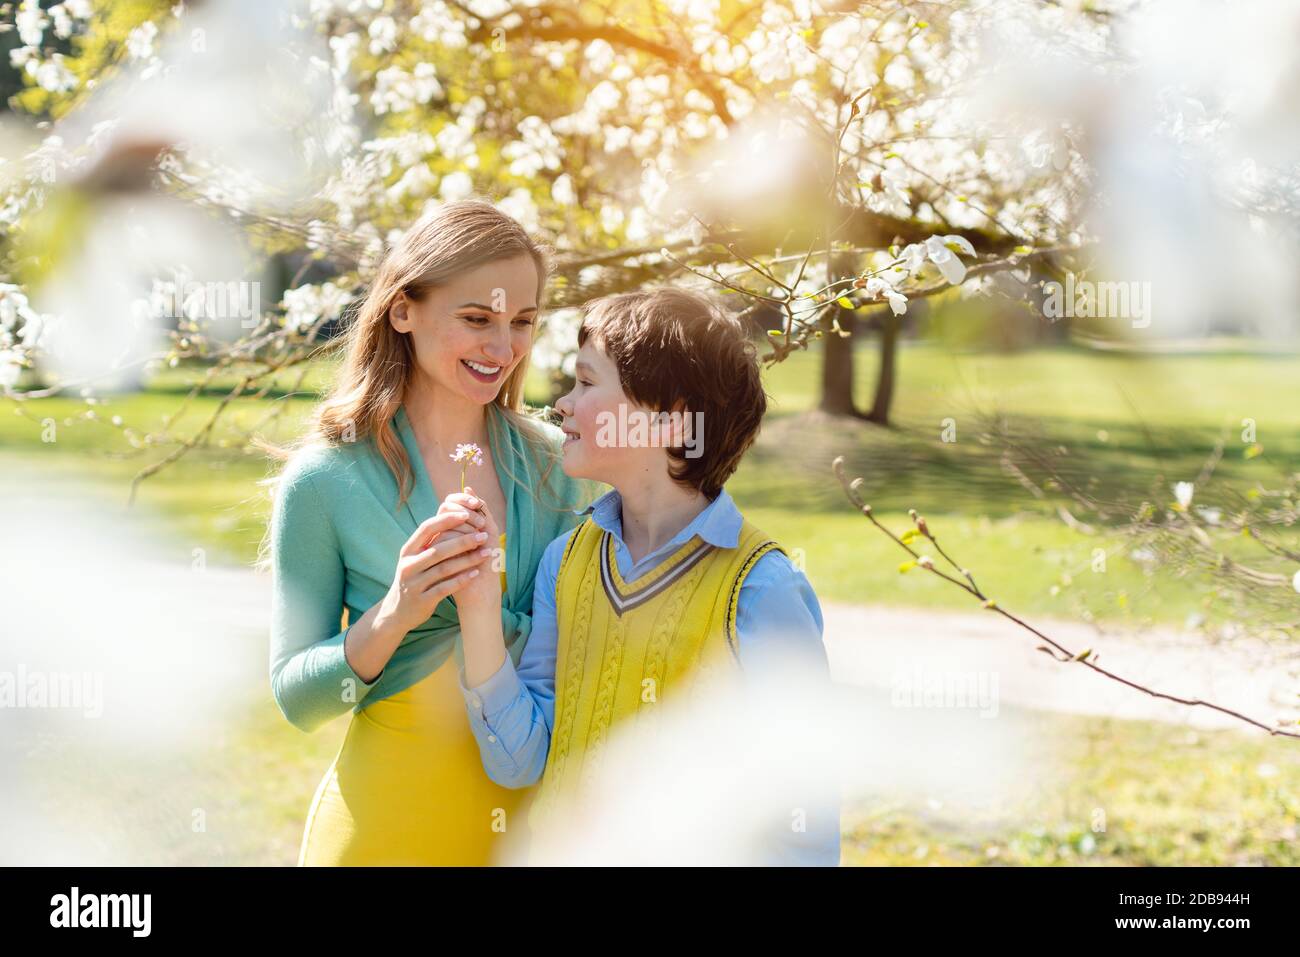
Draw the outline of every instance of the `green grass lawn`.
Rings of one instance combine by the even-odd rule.
[[[1235,731],[1196,731],[1155,723],[1029,712],[1033,729],[1025,735],[1026,756],[1033,772],[1008,800],[992,805],[937,801],[922,795],[888,795],[845,808],[842,818],[842,862],[846,865],[1115,865],[1127,866],[1250,865],[1296,866],[1300,861],[1300,752],[1293,741]]]
[[[1210,355],[1139,356],[1060,348],[1007,354],[950,351],[940,346],[915,344],[902,349],[894,428],[809,415],[816,396],[819,357],[801,352],[765,373],[772,406],[763,433],[728,487],[749,517],[799,555],[824,600],[967,608],[971,598],[932,576],[895,570],[905,555],[853,511],[829,473],[830,460],[842,453],[879,517],[900,532],[907,527],[906,508],[919,508],[948,551],[1002,604],[1033,615],[1089,616],[1102,621],[1183,622],[1192,612],[1229,619],[1236,610],[1208,599],[1202,580],[1155,577],[1128,556],[1132,546],[1102,526],[1093,536],[1070,530],[1047,503],[1037,501],[1000,467],[998,446],[981,442],[981,413],[999,413],[1019,426],[1039,428],[1041,446],[1066,451],[1056,457],[1063,472],[1101,498],[1139,494],[1168,504],[1173,482],[1194,479],[1224,429],[1229,440],[1215,479],[1240,490],[1257,481],[1272,482],[1300,459],[1300,359],[1223,351]],[[209,442],[140,484],[138,520],[159,523],[188,545],[206,547],[213,559],[243,563],[255,556],[269,507],[260,482],[272,469],[265,457],[244,447],[249,430],[283,442],[296,436],[331,367],[322,362],[309,370],[305,383],[287,375],[269,398],[235,400]],[[95,481],[125,501],[132,477],[167,449],[131,446],[129,437],[160,429],[171,414],[170,434],[184,439],[202,424],[220,393],[202,396],[176,412],[196,371],[169,369],[144,393],[108,398],[88,409],[79,398],[32,401],[17,415],[0,415],[0,453],[15,467],[52,479],[61,474]],[[1253,419],[1263,454],[1247,462],[1240,436],[1243,419]],[[859,402],[874,378],[874,353],[863,349],[858,356]],[[42,421],[55,425],[55,442],[42,442]],[[1105,571],[1093,571],[1096,549],[1106,550]],[[1198,492],[1197,502],[1215,503],[1211,490]]]

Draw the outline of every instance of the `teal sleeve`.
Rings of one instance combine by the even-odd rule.
[[[380,679],[366,683],[349,666],[344,653],[345,630],[339,631],[344,605],[345,571],[334,526],[309,472],[292,463],[281,478],[271,523],[273,585],[270,648],[270,671],[273,694],[284,716],[303,731],[313,731],[327,721],[352,709]]]

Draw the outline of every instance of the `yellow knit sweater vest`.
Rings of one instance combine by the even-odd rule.
[[[558,634],[555,715],[547,763],[533,812],[535,824],[554,811],[561,798],[577,798],[599,770],[602,751],[612,729],[628,719],[651,712],[659,702],[688,700],[715,679],[727,680],[738,673],[739,659],[735,625],[739,591],[746,576],[763,554],[781,548],[758,529],[744,520],[736,548],[718,548],[694,536],[654,568],[629,583],[618,573],[613,537],[588,518],[571,536],[558,573],[556,587]]]

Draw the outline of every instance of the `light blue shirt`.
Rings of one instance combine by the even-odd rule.
[[[465,688],[463,670],[460,685],[488,777],[504,787],[521,788],[539,782],[545,768],[554,719],[557,642],[556,583],[569,532],[556,538],[543,553],[535,582],[531,633],[516,669],[509,655],[496,673],[474,689]],[[746,670],[793,658],[830,684],[828,662],[822,638],[823,620],[818,600],[805,575],[781,552],[769,551],[757,561],[745,579],[738,597],[736,624],[739,660]],[[610,491],[578,514],[590,514],[593,522],[613,535],[618,572],[628,582],[650,570],[696,535],[718,548],[737,548],[743,517],[725,490],[669,541],[634,563],[622,536],[621,500],[617,491]],[[793,865],[838,865],[840,840],[838,795],[824,795],[808,810],[806,832],[782,831],[770,856],[771,863]]]

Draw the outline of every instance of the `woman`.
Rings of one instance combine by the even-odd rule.
[[[307,731],[350,709],[355,711],[339,753],[318,787],[306,823],[298,864],[487,864],[505,837],[523,827],[522,794],[496,786],[486,776],[464,712],[456,596],[470,593],[501,572],[501,617],[516,661],[528,636],[534,575],[546,544],[575,524],[584,489],[557,466],[559,430],[522,415],[522,392],[547,270],[545,252],[511,219],[485,202],[447,203],[416,224],[388,254],[348,334],[347,354],[339,382],[314,415],[312,429],[281,475],[268,536],[274,577],[270,675],[276,701],[290,722]],[[461,488],[462,467],[482,507],[438,510],[441,499]],[[453,461],[457,447],[470,442],[482,449],[481,465]],[[486,542],[484,511],[503,527],[499,542]]]

